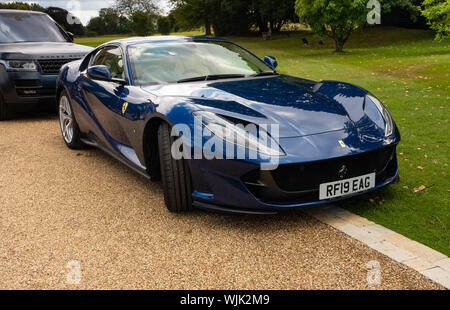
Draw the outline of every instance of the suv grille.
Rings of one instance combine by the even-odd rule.
[[[35,79],[35,80],[24,79],[22,80],[14,80],[14,85],[15,83],[16,88],[24,88],[41,87],[42,85],[42,84],[41,80],[39,80]]]
[[[43,60],[39,60],[39,64],[44,74],[51,74],[55,75],[58,74],[60,69],[63,65],[72,61],[78,60],[77,58],[74,58],[70,59],[55,59]]]

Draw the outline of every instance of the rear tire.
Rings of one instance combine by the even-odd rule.
[[[68,147],[73,150],[79,150],[83,148],[84,144],[81,140],[81,133],[78,125],[76,121],[72,106],[70,99],[65,90],[63,90],[58,100],[59,104],[58,112],[59,118],[60,126],[63,139],[67,146]]]
[[[172,157],[171,148],[175,138],[171,136],[171,131],[169,126],[167,123],[163,123],[159,126],[158,133],[159,154],[160,160],[161,174],[164,191],[164,196],[166,205],[169,211],[174,212],[184,212],[192,210],[192,188],[190,171],[187,163],[185,159],[176,160]]]
[[[10,117],[10,115],[7,103],[3,100],[3,97],[0,92],[0,121],[8,120]]]

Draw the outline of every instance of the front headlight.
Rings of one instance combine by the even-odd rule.
[[[383,118],[385,122],[385,134],[387,137],[392,135],[394,131],[394,122],[392,117],[390,113],[384,105],[375,97],[371,95],[367,95],[365,100],[370,100],[377,108],[383,117]]]
[[[198,120],[216,136],[225,141],[248,149],[263,154],[271,156],[284,156],[285,154],[281,149],[276,141],[263,128],[259,127],[253,126],[256,130],[248,130],[242,125],[238,125],[226,119],[211,112],[203,111],[193,112],[193,116]]]
[[[38,64],[34,61],[28,60],[2,60],[1,62],[5,67],[7,71],[24,72],[36,72],[38,68]]]

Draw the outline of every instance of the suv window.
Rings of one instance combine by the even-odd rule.
[[[92,59],[91,66],[102,65],[106,66],[109,70],[112,78],[125,79],[124,72],[123,61],[121,49],[117,47],[105,47],[97,52]]]

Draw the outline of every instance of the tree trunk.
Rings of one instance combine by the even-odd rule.
[[[269,20],[269,28],[272,33],[276,32],[274,27],[274,23],[273,20]]]
[[[268,23],[258,12],[255,16],[257,26],[258,26],[260,32],[268,32],[269,29],[267,23]]]
[[[211,28],[211,24],[209,18],[210,17],[205,17],[205,35],[207,36],[211,36],[212,34]]]
[[[345,41],[342,41],[338,39],[334,39],[335,43],[335,52],[339,53],[343,52],[343,48],[345,43]]]

